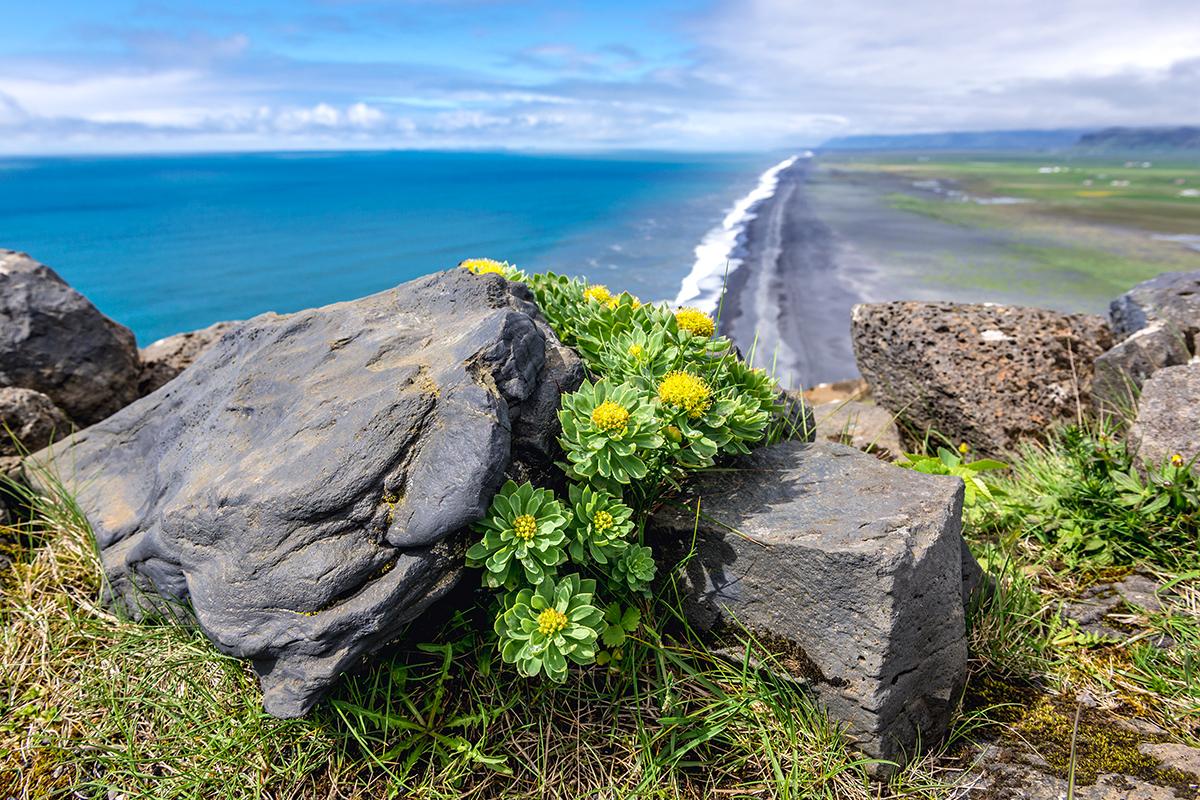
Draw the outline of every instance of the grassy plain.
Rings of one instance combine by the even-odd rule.
[[[859,153],[833,152],[821,154],[819,161],[836,176],[875,188],[892,208],[960,227],[993,230],[1006,239],[1009,264],[974,265],[967,269],[950,270],[932,281],[994,290],[1012,285],[1029,290],[1042,286],[1052,294],[1070,293],[1075,286],[1099,296],[1115,297],[1134,284],[1165,271],[1186,271],[1200,267],[1199,239],[1179,238],[1200,236],[1200,157],[1164,159],[1055,153]]]

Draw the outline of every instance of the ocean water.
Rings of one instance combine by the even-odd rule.
[[[629,291],[646,301],[678,301],[715,308],[726,261],[737,256],[738,237],[757,200],[774,190],[771,172],[787,154],[713,155],[644,154],[616,157],[557,157],[472,153],[383,152],[0,159],[0,247],[26,252],[52,268],[111,317],[133,329],[141,347],[170,334],[270,311],[285,313],[367,295],[477,256],[502,259],[530,271],[552,270]]]

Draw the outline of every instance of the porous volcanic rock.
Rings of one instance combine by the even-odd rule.
[[[56,439],[65,439],[73,430],[71,422],[57,407],[49,397],[33,390],[15,387],[0,387],[0,456],[18,456],[44,448]]]
[[[175,380],[77,436],[73,453],[58,445],[35,456],[64,470],[73,466],[78,501],[94,528],[112,593],[107,601],[134,617],[185,615],[188,600],[200,628],[223,653],[251,660],[262,683],[265,709],[274,716],[293,717],[309,711],[346,668],[384,644],[454,585],[463,570],[468,524],[483,517],[515,451],[528,460],[551,463],[559,393],[576,390],[585,373],[577,357],[558,342],[524,285],[453,269],[362,299],[289,315],[263,314],[232,330]]]
[[[1181,339],[1192,354],[1197,353],[1195,338],[1200,331],[1200,270],[1188,272],[1168,272],[1138,284],[1109,305],[1114,336],[1121,341],[1157,322],[1164,322],[1169,332]]]
[[[931,429],[957,442],[971,443],[980,454],[1001,457],[1025,437],[1042,438],[1053,423],[1071,420],[1089,409],[1094,360],[1112,346],[1112,334],[1103,317],[1024,307],[936,302],[893,302],[855,306],[852,322],[852,340],[859,369],[870,385],[875,403],[898,415],[916,437]]]
[[[176,334],[157,341],[139,351],[141,367],[138,383],[140,397],[150,394],[174,378],[216,343],[230,329],[241,323],[240,321],[222,321],[200,330]]]
[[[979,566],[966,548],[960,531],[964,485],[958,477],[925,475],[896,467],[845,445],[826,443],[785,443],[761,448],[737,460],[732,471],[706,474],[680,498],[681,506],[663,506],[649,521],[645,535],[666,571],[694,551],[678,575],[687,619],[696,630],[714,632],[743,626],[766,640],[782,641],[797,649],[790,658],[831,717],[844,726],[852,743],[869,756],[902,762],[944,735],[966,677],[967,659],[963,597],[979,579]]]
[[[1127,436],[1128,446],[1137,450],[1143,459],[1156,467],[1161,467],[1166,459],[1179,454],[1187,463],[1200,453],[1200,363],[1168,367],[1157,371],[1143,386],[1135,420]],[[1194,474],[1200,475],[1200,458],[1191,466]]]
[[[127,328],[106,317],[51,269],[18,252],[0,249],[0,385],[32,389],[46,395],[80,427],[93,424],[132,402],[137,396],[137,381],[140,365],[134,334]]]

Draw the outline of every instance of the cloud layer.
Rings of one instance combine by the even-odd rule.
[[[944,0],[849,0],[840,4],[787,0],[718,0],[701,7],[683,0],[582,2],[482,0],[215,0],[203,6],[112,0],[84,3],[51,0],[15,13],[17,34],[0,36],[0,153],[410,147],[567,150],[620,149],[752,150],[813,145],[833,135],[922,131],[1197,124],[1200,120],[1200,5],[1188,0],[994,1],[986,4]]]

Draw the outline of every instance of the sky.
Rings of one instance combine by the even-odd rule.
[[[0,154],[107,153],[399,148],[584,152],[613,150],[760,151],[814,146],[831,137],[857,134],[1200,124],[1200,2],[1193,0],[545,0],[4,0],[0,5]]]

